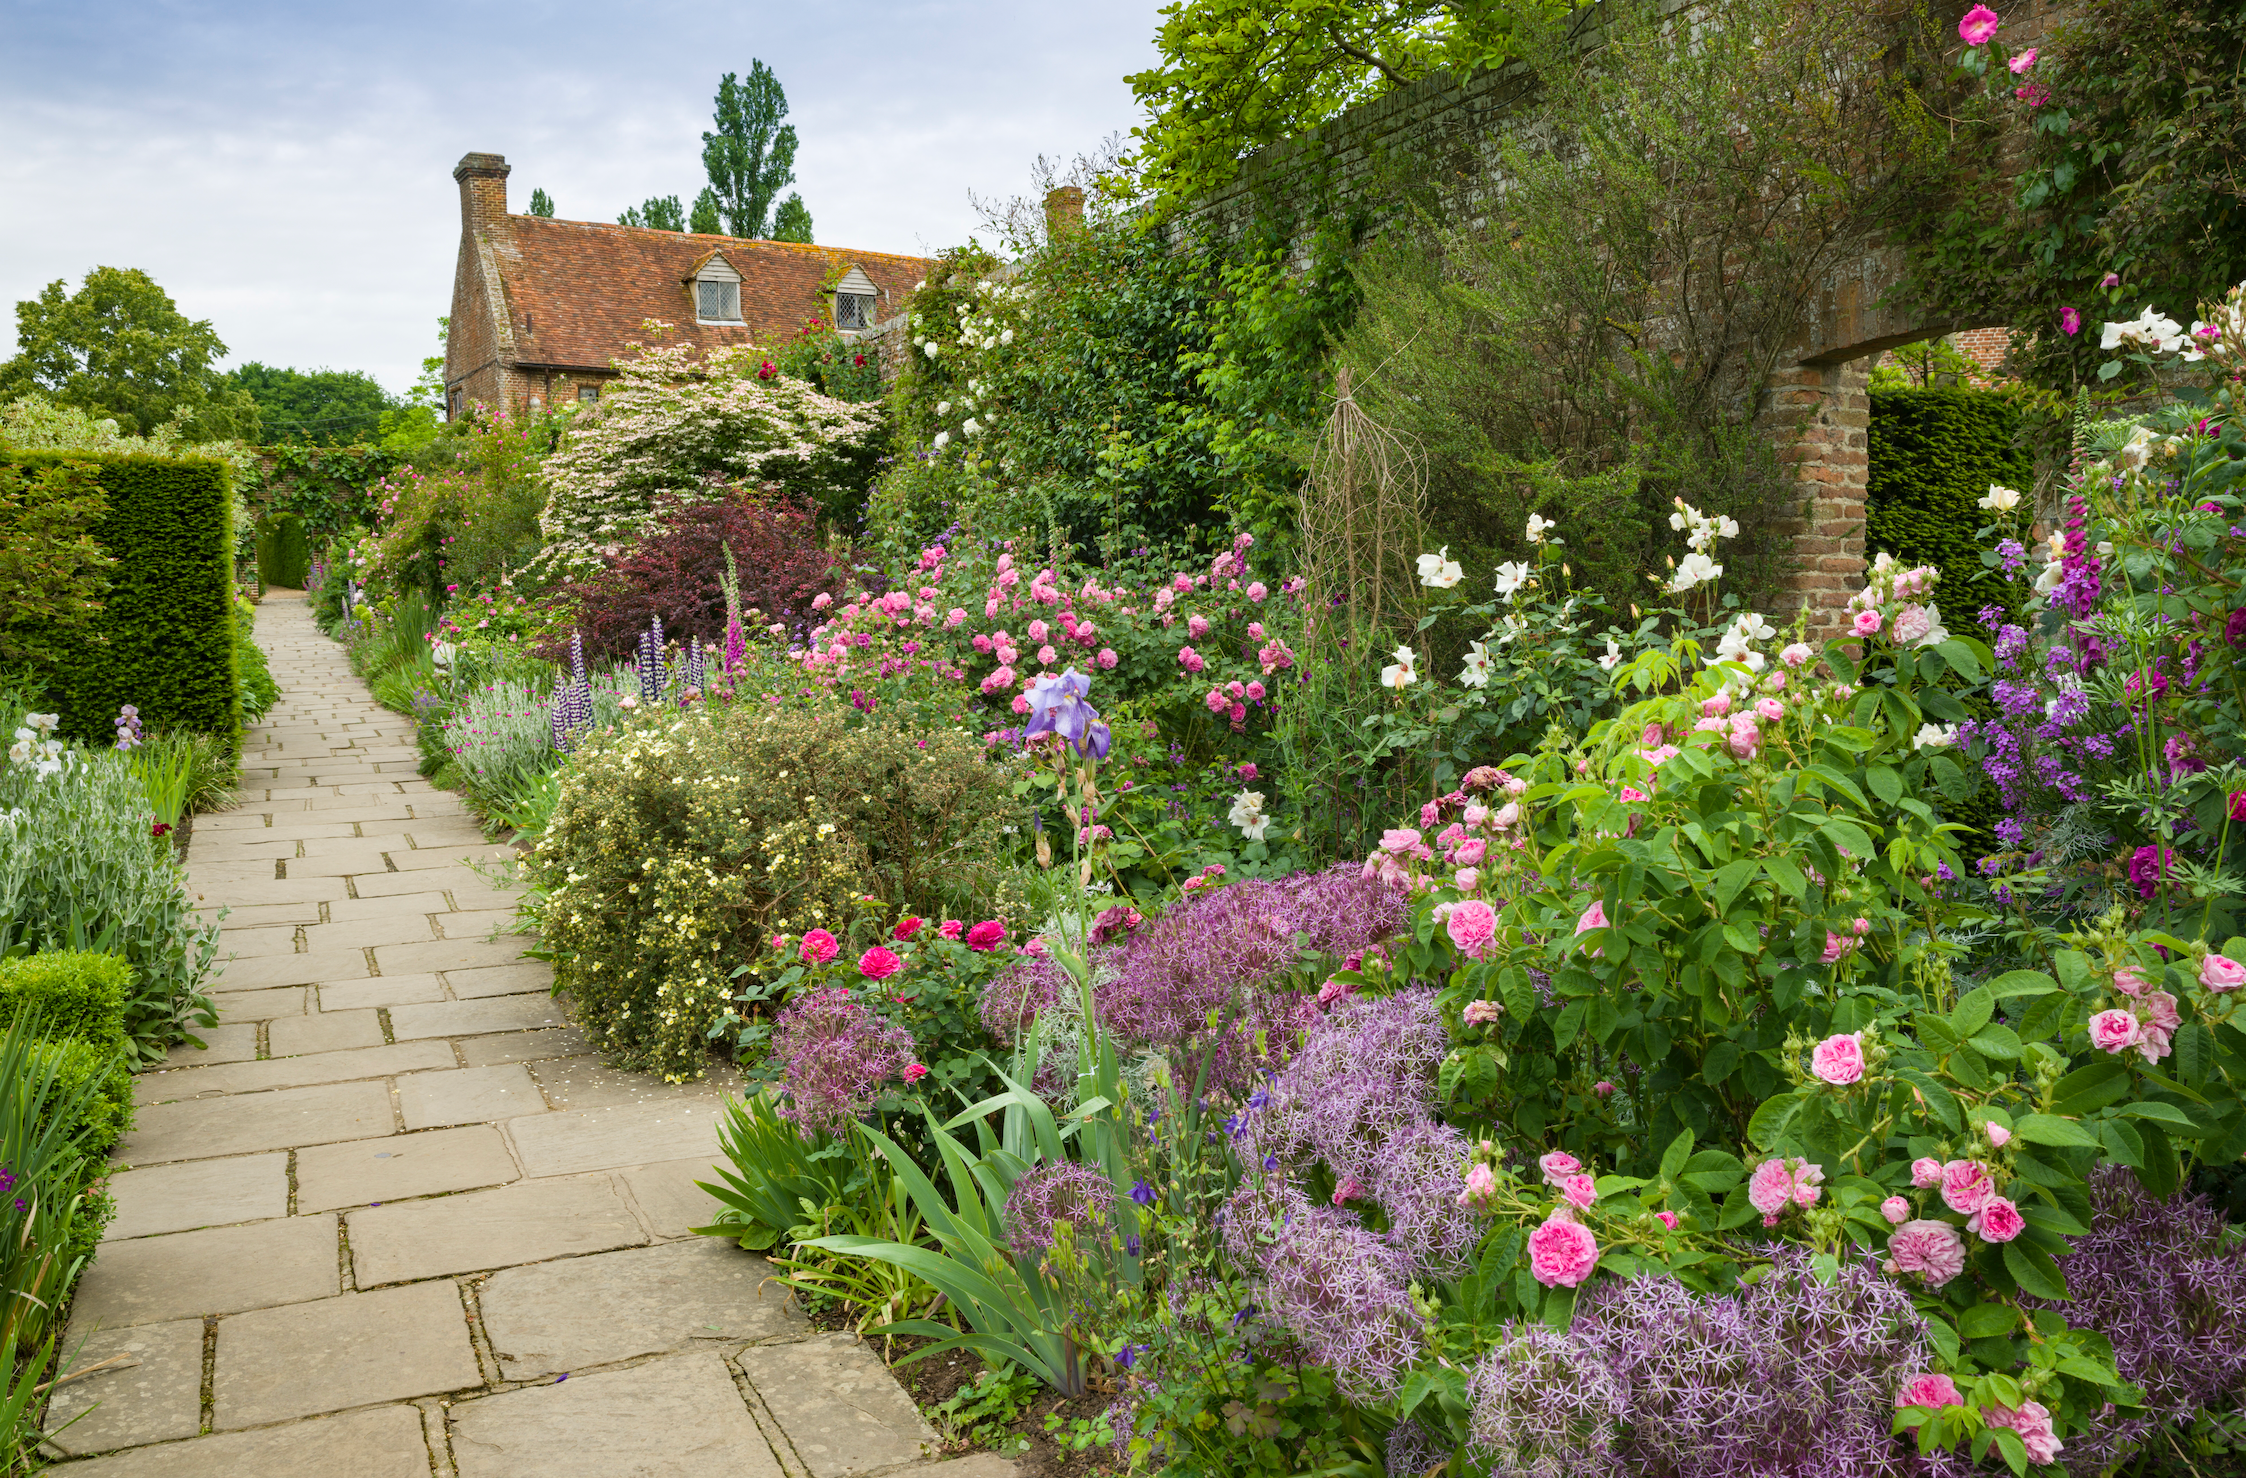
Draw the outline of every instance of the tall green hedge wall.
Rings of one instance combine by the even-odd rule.
[[[1977,611],[2005,599],[2001,581],[1982,565],[1975,530],[1992,522],[1992,514],[1975,506],[1995,483],[2027,491],[2033,477],[2033,457],[2013,443],[2020,415],[2015,404],[1999,393],[1958,386],[1873,392],[1868,439],[1867,556],[1886,550],[1908,564],[1935,564],[1942,572],[1935,598],[1951,630],[1978,629]]]
[[[29,469],[61,462],[95,463],[108,508],[92,532],[114,559],[102,614],[90,630],[74,637],[51,701],[59,705],[65,733],[85,742],[113,739],[112,722],[122,704],[136,705],[144,723],[234,737],[241,723],[232,593],[233,503],[227,466],[206,459],[5,449],[0,456]]]

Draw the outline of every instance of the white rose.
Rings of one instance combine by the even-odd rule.
[[[1977,506],[1985,510],[2007,513],[2018,506],[2022,496],[2018,490],[1991,484],[1987,495],[1978,501]]]
[[[1423,584],[1431,587],[1448,589],[1458,584],[1464,575],[1460,563],[1447,559],[1447,545],[1436,553],[1418,555],[1416,563],[1418,576]]]
[[[1509,600],[1531,580],[1533,572],[1527,564],[1519,562],[1508,562],[1499,564],[1496,570],[1495,592]]]

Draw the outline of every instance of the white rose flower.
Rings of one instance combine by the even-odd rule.
[[[1700,584],[1716,580],[1722,576],[1724,567],[1714,562],[1704,553],[1696,551],[1688,554],[1678,565],[1671,580],[1666,587],[1669,593],[1683,593]]]
[[[999,342],[1003,345],[1010,345],[1014,340],[1014,331],[1010,328],[1003,331],[999,336]]]
[[[1496,571],[1495,592],[1509,601],[1532,580],[1533,573],[1531,567],[1522,562],[1506,562],[1498,565]]]
[[[2018,490],[1991,483],[1987,495],[1977,501],[1977,506],[1985,510],[2008,513],[2019,505],[2022,495]]]
[[[1469,643],[1469,650],[1459,677],[1461,685],[1474,688],[1486,687],[1491,677],[1491,655],[1486,643],[1475,641]]]
[[[1393,654],[1396,659],[1394,663],[1383,668],[1380,681],[1384,687],[1402,689],[1416,680],[1416,655],[1410,646],[1404,645],[1397,648]]]
[[[948,414],[951,408],[951,402],[947,400],[938,402],[937,413],[940,415]]]
[[[1622,650],[1612,637],[1608,637],[1605,642],[1605,653],[1597,659],[1602,669],[1611,672],[1623,659]]]
[[[933,360],[939,356],[939,346],[936,340],[926,340],[923,346],[926,356]]]
[[[962,427],[963,435],[974,436],[983,428],[976,418],[970,417],[964,423]]]
[[[1456,586],[1464,576],[1461,564],[1447,559],[1447,545],[1440,550],[1434,554],[1423,554],[1417,557],[1417,573],[1423,585],[1447,589]]]
[[[1264,793],[1243,790],[1237,794],[1228,818],[1231,824],[1240,829],[1247,841],[1263,841],[1272,819],[1263,812]]]
[[[1930,722],[1922,724],[1913,739],[1913,750],[1950,748],[1956,744],[1958,731],[1956,725],[1942,726]]]
[[[951,438],[949,432],[938,432],[933,439],[933,449],[940,452],[948,445]]]
[[[1561,543],[1559,539],[1549,537],[1550,531],[1557,527],[1556,522],[1542,518],[1539,514],[1531,512],[1527,521],[1526,538],[1533,544],[1548,544],[1557,545]]]

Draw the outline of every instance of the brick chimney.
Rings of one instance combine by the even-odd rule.
[[[506,181],[511,169],[501,154],[468,153],[456,165],[452,175],[460,186],[461,217],[464,237],[471,238],[481,235],[495,243],[506,243],[509,239]]]
[[[1048,191],[1045,197],[1044,206],[1049,236],[1058,236],[1083,226],[1084,190],[1075,186],[1060,186]]]

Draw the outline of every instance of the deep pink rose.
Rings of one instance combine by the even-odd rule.
[[[2234,961],[2223,955],[2211,953],[2203,960],[2199,975],[2200,983],[2212,991],[2225,992],[2236,990],[2246,983],[2246,966]]]
[[[903,1080],[908,1084],[916,1082],[928,1075],[929,1070],[925,1065],[918,1063],[910,1063],[902,1071]]]
[[[1484,959],[1493,946],[1498,925],[1498,915],[1492,906],[1480,900],[1466,900],[1452,908],[1445,922],[1445,929],[1453,943],[1470,958],[1477,960]]]
[[[987,920],[975,925],[966,931],[965,942],[972,951],[989,951],[1003,944],[1006,938],[1006,929],[1000,921]]]
[[[1579,918],[1574,930],[1575,935],[1579,936],[1591,930],[1609,928],[1610,924],[1603,910],[1603,901],[1595,900]],[[1591,958],[1603,957],[1603,949],[1593,948],[1586,952]]]
[[[2064,1445],[2056,1436],[2049,1411],[2038,1402],[2029,1400],[2016,1409],[1994,1404],[1984,1409],[1982,1415],[1986,1426],[2008,1428],[2018,1433],[2032,1465],[2049,1465],[2055,1462]]]
[[[1655,1218],[1661,1222],[1667,1229],[1673,1231],[1677,1229],[1679,1218],[1675,1212],[1663,1210],[1654,1213]]]
[[[1897,1409],[1913,1406],[1937,1408],[1964,1404],[1962,1395],[1949,1375],[1936,1373],[1922,1373],[1907,1378],[1896,1397]]]
[[[1878,633],[1883,621],[1877,611],[1867,610],[1859,612],[1853,619],[1852,628],[1855,634],[1860,637],[1867,637]]]
[[[1554,1151],[1541,1156],[1538,1162],[1540,1170],[1548,1184],[1558,1185],[1568,1176],[1582,1171],[1582,1162],[1566,1151]]]
[[[1996,1193],[1986,1168],[1977,1161],[1959,1159],[1950,1161],[1944,1166],[1941,1189],[1942,1197],[1951,1210],[1963,1215],[1970,1215],[1980,1210]]]
[[[1941,1183],[1943,1171],[1942,1163],[1930,1157],[1925,1157],[1913,1161],[1912,1172],[1913,1187],[1920,1189],[1930,1188]]]
[[[803,935],[798,955],[805,964],[822,964],[834,958],[840,948],[838,942],[832,934],[823,929],[814,929]]]
[[[1968,1218],[1967,1228],[1985,1241],[1992,1243],[2008,1242],[2019,1236],[2025,1227],[2024,1218],[2014,1203],[2007,1198],[1992,1195],[1975,1214]]]
[[[1559,1187],[1560,1197],[1568,1203],[1580,1209],[1587,1209],[1597,1203],[1598,1195],[1594,1177],[1586,1173],[1578,1173],[1564,1178]]]
[[[863,953],[858,963],[862,976],[873,981],[883,980],[894,974],[902,965],[901,958],[887,948],[876,945]]]
[[[1529,1237],[1528,1246],[1532,1276],[1546,1286],[1578,1287],[1590,1274],[1597,1264],[1600,1249],[1589,1229],[1571,1220],[1561,1220],[1556,1217],[1541,1224]]]
[[[1964,1240],[1956,1227],[1944,1221],[1914,1220],[1897,1227],[1890,1237],[1889,1257],[1896,1270],[1920,1274],[1934,1287],[1939,1288],[1963,1271],[1965,1260]]]
[[[893,938],[900,941],[910,940],[924,925],[926,921],[918,916],[910,916],[898,922],[893,931]]]
[[[957,941],[960,937],[964,926],[961,920],[944,920],[939,927],[939,933],[944,939]]]
[[[2000,16],[1986,5],[1976,4],[1963,15],[1958,29],[1961,38],[1970,48],[1984,45],[1993,38],[2001,24]]]
[[[2038,55],[2038,49],[2032,47],[2014,56],[2007,63],[2009,70],[2016,75],[2025,73],[2034,66]]]
[[[1864,1062],[1860,1038],[1855,1034],[1836,1034],[1818,1043],[1812,1052],[1812,1070],[1817,1077],[1828,1083],[1843,1086],[1855,1083],[1863,1077]]]
[[[2112,1053],[2120,1052],[2137,1043],[2140,1027],[2137,1018],[2129,1011],[2116,1008],[2095,1013],[2089,1020],[2088,1027],[2091,1042],[2102,1050]]]
[[[2060,311],[2060,326],[2063,333],[2072,336],[2079,333],[2082,326],[2082,318],[2080,312],[2072,306],[2063,306]]]

